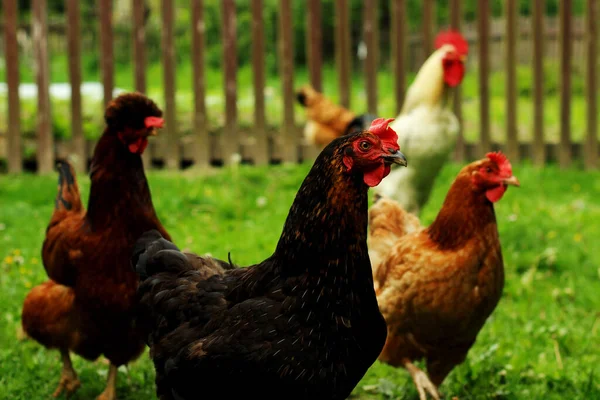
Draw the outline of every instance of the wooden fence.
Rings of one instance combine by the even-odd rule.
[[[476,35],[469,40],[476,41],[479,91],[479,142],[467,144],[461,131],[454,158],[461,161],[478,157],[488,150],[501,148],[514,160],[531,158],[537,166],[556,159],[561,166],[569,166],[574,158],[582,158],[587,168],[598,168],[597,91],[598,0],[587,0],[582,30],[573,29],[572,0],[561,0],[556,36],[560,40],[557,53],[560,66],[560,110],[544,110],[543,68],[546,19],[543,0],[533,0],[533,16],[527,20],[531,46],[524,53],[531,56],[533,76],[533,141],[526,143],[519,142],[517,132],[517,89],[516,68],[522,49],[518,53],[517,38],[522,30],[516,0],[505,0],[503,27],[491,21],[490,0],[477,0]],[[315,150],[302,144],[300,127],[295,121],[294,68],[291,0],[280,0],[278,20],[278,60],[282,91],[283,107],[281,126],[275,130],[267,126],[265,115],[265,33],[262,15],[263,0],[252,0],[252,62],[254,97],[254,126],[243,130],[238,127],[237,97],[236,0],[221,0],[225,119],[225,125],[213,131],[208,130],[206,101],[204,0],[190,0],[191,18],[190,30],[193,71],[193,135],[181,139],[177,132],[175,90],[176,65],[174,47],[174,0],[162,0],[160,13],[162,25],[161,38],[166,128],[145,153],[145,162],[159,163],[168,168],[179,168],[184,161],[202,167],[217,163],[228,164],[236,152],[257,165],[273,162],[296,162],[314,157]],[[72,141],[54,143],[51,128],[49,88],[49,54],[46,0],[32,0],[32,29],[38,96],[36,169],[40,174],[52,171],[55,158],[72,154],[76,156],[78,170],[85,169],[94,144],[85,140],[83,135],[82,104],[80,90],[71,90],[71,121]],[[409,50],[414,38],[406,32],[406,0],[390,0],[390,32],[380,32],[377,22],[378,0],[363,0],[363,39],[369,56],[363,61],[368,112],[377,113],[378,97],[377,73],[380,34],[390,34],[391,58],[395,78],[393,88],[396,110],[400,110],[407,86],[406,73],[415,63],[407,59],[415,54]],[[310,81],[314,87],[321,90],[323,57],[321,20],[335,17],[335,56],[340,103],[347,106],[350,102],[352,56],[348,0],[336,0],[334,15],[323,15],[320,0],[306,0],[307,58]],[[21,172],[23,165],[22,137],[20,128],[18,18],[16,0],[3,0],[3,43],[8,91],[8,128],[6,134],[6,155],[9,172]],[[493,36],[505,29],[504,64],[506,79],[506,137],[504,143],[493,143],[490,132],[490,79],[491,63],[498,54],[490,49]],[[586,92],[586,136],[583,143],[573,143],[571,139],[571,73],[574,42],[579,36],[584,46],[576,61],[584,63]],[[99,24],[99,52],[105,103],[111,99],[114,86],[114,34],[112,20],[112,0],[97,0]],[[66,0],[69,79],[73,89],[81,86],[81,19],[78,0]],[[143,0],[132,0],[132,39],[136,91],[146,92],[146,51]],[[424,0],[419,45],[424,57],[433,49],[435,0]],[[547,143],[544,134],[544,113],[560,111],[560,143]],[[457,29],[464,28],[461,0],[452,0],[447,25]],[[461,88],[454,95],[454,112],[462,119]]]

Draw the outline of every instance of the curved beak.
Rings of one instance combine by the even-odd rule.
[[[402,153],[398,150],[393,150],[389,149],[390,154],[387,154],[383,155],[384,161],[391,164],[392,163],[407,167],[407,160],[403,153]]]
[[[503,180],[503,183],[507,185],[511,185],[513,186],[520,187],[520,183],[518,179],[514,176],[510,176],[512,177]]]

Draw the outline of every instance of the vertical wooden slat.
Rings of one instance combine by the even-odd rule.
[[[308,64],[309,68],[311,85],[318,91],[322,91],[322,79],[321,75],[322,63],[322,40],[321,17],[321,0],[308,0],[307,37],[307,42]]]
[[[87,160],[85,144],[85,140],[83,134],[81,92],[81,64],[80,59],[81,55],[80,36],[80,12],[78,0],[67,0],[67,7],[68,20],[67,27],[68,45],[69,65],[69,77],[71,89],[71,124],[73,151],[76,156],[73,164],[77,172],[84,172],[87,170]]]
[[[236,131],[237,127],[237,62],[236,39],[236,12],[234,0],[222,0],[222,32],[223,48],[225,104],[225,127],[222,145],[224,164],[230,164],[232,155],[239,152],[239,138]]]
[[[280,58],[280,73],[282,81],[284,109],[283,122],[283,152],[282,157],[284,162],[297,162],[297,138],[295,134],[294,119],[294,111],[293,62],[293,42],[292,19],[291,0],[280,0],[279,21],[279,44]]]
[[[462,113],[462,100],[461,85],[459,85],[454,88],[453,101],[453,110],[459,122],[459,128],[456,145],[454,157],[455,160],[462,163],[465,159],[466,152],[464,135],[464,131]],[[450,7],[450,12],[451,28],[459,32],[462,18],[462,5],[460,0],[451,0]]]
[[[480,112],[480,137],[479,156],[481,156],[491,149],[490,130],[489,99],[489,69],[490,67],[489,58],[490,14],[489,0],[478,0],[477,16],[478,22],[479,54],[479,90]]]
[[[112,98],[112,96],[114,85],[114,67],[113,44],[112,10],[112,0],[99,0],[98,5],[100,32],[100,59],[103,85],[104,89],[104,102],[105,106],[109,103]]]
[[[571,96],[571,55],[572,51],[571,28],[571,17],[572,7],[571,0],[560,0],[559,14],[560,62],[560,132],[559,163],[561,167],[566,167],[570,165],[571,159],[571,142],[570,122],[571,110],[570,106]]]
[[[422,40],[423,56],[423,61],[428,57],[433,50],[433,38],[435,11],[435,0],[423,0],[423,9],[422,34],[423,42]]]
[[[3,0],[4,18],[5,59],[6,65],[6,81],[8,88],[8,118],[7,147],[8,173],[18,173],[22,172],[22,158],[20,124],[20,111],[19,88],[20,81],[19,74],[19,59],[17,38],[18,10],[16,1],[12,0]]]
[[[134,70],[135,90],[141,93],[146,93],[146,70],[145,39],[144,12],[144,0],[132,0],[132,7],[133,27],[132,31],[133,35],[133,50]]]
[[[544,31],[545,0],[534,0],[532,9],[533,31],[533,114],[534,118],[533,153],[533,161],[535,165],[542,166],[545,164],[546,154],[546,147],[544,141],[544,125],[543,121],[544,107],[544,86],[543,82],[544,76],[543,66],[544,52]]]
[[[598,79],[597,71],[598,63],[597,51],[598,33],[598,0],[588,0],[586,14],[586,45],[587,49],[586,68],[586,86],[587,90],[586,94],[587,100],[587,140],[585,148],[585,167],[589,169],[598,167],[598,114],[597,101]]]
[[[205,78],[204,54],[205,42],[204,0],[192,0],[192,52],[193,74],[194,106],[194,135],[195,139],[194,160],[194,165],[200,168],[207,168],[210,164],[210,147],[206,109],[205,96],[206,87]]]
[[[52,172],[54,160],[54,146],[51,125],[51,118],[49,88],[50,83],[49,76],[48,44],[47,29],[47,5],[46,0],[35,0],[32,2],[33,10],[33,40],[35,48],[37,88],[38,89],[37,130],[37,152],[38,174],[46,174]]]
[[[144,0],[132,0],[132,34],[134,71],[135,91],[146,94],[146,67],[145,44],[144,5],[145,7]],[[143,162],[146,169],[150,169],[152,166],[152,150],[153,146],[148,146],[142,156]]]
[[[363,26],[364,28],[364,36],[367,52],[365,60],[365,76],[367,96],[367,104],[368,112],[377,115],[377,71],[378,61],[377,24],[377,11],[378,1],[372,0],[364,0],[363,14],[364,18]]]
[[[395,111],[398,115],[403,104],[406,90],[406,11],[406,7],[405,0],[391,0],[390,10],[391,9],[390,23],[391,25],[391,36],[390,40],[392,49],[392,71],[394,71],[394,96],[396,104]]]
[[[518,97],[517,92],[516,67],[517,63],[516,55],[517,49],[517,0],[506,0],[505,5],[506,37],[505,45],[506,55],[505,61],[506,77],[506,125],[507,155],[510,160],[515,160],[515,162],[519,160],[519,148],[517,130],[517,118],[516,114]]]
[[[165,165],[167,169],[177,169],[179,166],[179,151],[177,130],[175,92],[176,88],[175,73],[175,61],[174,32],[173,28],[174,22],[174,0],[162,0],[162,28],[161,35],[163,66],[163,78],[165,105],[165,121],[166,133],[161,140],[165,149]]]
[[[263,10],[263,0],[252,0],[252,62],[253,70],[254,108],[254,132],[255,140],[254,153],[254,161],[256,165],[265,165],[269,163],[268,144],[266,129],[265,102],[264,96],[265,78],[265,48]]]
[[[338,88],[340,100],[340,104],[345,107],[350,108],[351,70],[351,48],[349,22],[349,7],[348,0],[335,0],[335,36],[336,62],[338,78]]]

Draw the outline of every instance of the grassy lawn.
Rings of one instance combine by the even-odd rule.
[[[441,389],[444,394],[462,399],[600,399],[600,295],[600,253],[594,246],[600,235],[600,172],[562,171],[552,166],[540,170],[524,164],[512,168],[523,184],[520,189],[510,189],[496,207],[506,269],[506,288],[500,304],[482,331],[466,362],[451,373]],[[211,253],[224,259],[230,250],[234,263],[247,264],[265,259],[273,251],[292,200],[310,165],[297,166],[243,167],[218,170],[201,175],[196,172],[173,173],[162,171],[149,173],[149,178],[158,214],[179,245],[200,253]],[[0,398],[10,400],[49,398],[58,381],[60,364],[57,352],[48,352],[31,340],[18,341],[16,337],[22,302],[28,290],[47,279],[39,258],[47,222],[51,214],[56,190],[56,177],[23,176],[0,176],[0,394]],[[355,397],[362,399],[417,399],[416,392],[406,372],[375,363],[355,391]],[[154,372],[147,353],[119,374],[118,395],[121,400],[154,398]],[[108,366],[101,360],[90,364],[75,355],[74,363],[83,385],[74,399],[90,399],[102,392]],[[423,220],[429,224],[437,213],[450,183],[460,166],[450,164],[439,178],[432,199],[424,211]],[[86,202],[89,188],[89,178],[79,177]]]

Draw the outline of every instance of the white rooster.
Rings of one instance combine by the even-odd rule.
[[[436,177],[448,159],[455,146],[459,125],[458,119],[448,106],[451,89],[460,84],[464,76],[466,57],[468,53],[468,44],[460,33],[453,31],[439,33],[435,41],[436,51],[425,61],[407,92],[401,112],[389,126],[397,132],[401,149],[407,155],[408,168],[394,168],[389,175],[375,190],[375,195],[392,198],[399,203],[403,209],[418,215],[421,209],[428,200]]]

